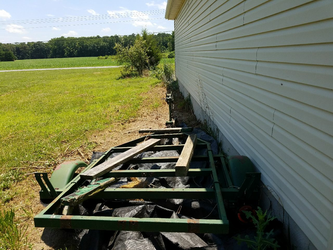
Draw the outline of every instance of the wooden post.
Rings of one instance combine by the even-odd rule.
[[[194,151],[194,150],[196,143],[196,138],[197,140],[196,134],[193,134],[189,135],[184,146],[180,156],[176,164],[175,168],[176,176],[186,176],[188,171],[189,167]]]

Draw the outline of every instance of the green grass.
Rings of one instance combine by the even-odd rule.
[[[114,56],[110,57],[112,58],[106,59],[99,59],[96,57],[87,57],[65,58],[60,58],[38,59],[34,59],[18,60],[11,62],[0,62],[0,70],[28,69],[43,68],[54,68],[77,67],[101,66],[116,66],[117,64]]]
[[[17,224],[14,219],[15,215],[14,211],[12,210],[8,210],[10,211],[0,211],[0,249],[7,249],[18,250],[30,248],[26,237],[27,227],[21,226]]]
[[[113,69],[100,69],[78,70],[22,72],[1,73],[0,92],[0,163],[1,167],[0,174],[10,169],[33,164],[39,161],[47,161],[51,163],[57,158],[68,148],[74,149],[87,141],[86,137],[87,133],[109,127],[116,122],[122,122],[134,117],[142,102],[140,94],[146,92],[159,81],[153,78],[137,78],[116,80],[120,74],[120,68]]]
[[[174,64],[175,62],[175,58],[168,58],[168,55],[171,53],[169,52],[164,52],[166,53],[162,53],[162,58],[160,62],[160,64]]]
[[[174,64],[175,62],[175,58],[162,58],[160,64]]]

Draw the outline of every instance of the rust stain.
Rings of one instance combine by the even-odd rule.
[[[72,228],[71,224],[71,220],[73,216],[71,215],[63,215],[62,217],[61,215],[60,222],[60,227],[64,229],[70,229]]]
[[[187,220],[188,226],[188,232],[196,233],[200,233],[200,223],[199,225],[200,220],[193,219],[189,219]]]
[[[61,169],[63,166],[68,164],[72,162],[70,161],[65,161],[60,164],[56,166],[55,171]]]
[[[118,221],[119,230],[137,230],[139,225],[139,222],[135,220],[125,221],[122,220]]]

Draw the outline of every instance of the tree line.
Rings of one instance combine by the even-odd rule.
[[[47,42],[26,42],[11,44],[0,44],[0,61],[9,61],[17,59],[30,59],[53,58],[76,57],[102,56],[107,55],[115,55],[116,53],[115,44],[121,44],[125,47],[133,46],[138,35],[134,34],[129,35],[119,36],[118,35],[110,36],[78,37],[80,38],[71,37],[64,37],[54,38]],[[153,38],[156,40],[158,48],[162,52],[174,51],[174,33],[170,34],[162,33],[152,34]]]

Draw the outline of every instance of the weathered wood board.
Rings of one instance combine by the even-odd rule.
[[[93,183],[81,188],[80,188],[73,193],[70,194],[62,198],[61,201],[62,205],[67,205],[73,207],[74,207],[86,200],[92,197],[98,193],[102,191],[110,185],[115,182],[118,181],[118,178],[112,178],[103,179],[98,181],[93,182]]]
[[[176,164],[175,168],[176,172],[176,176],[186,176],[188,171],[189,167],[194,151],[194,149],[196,144],[197,138],[196,134],[193,134],[189,135],[186,141],[180,156]]]
[[[129,160],[133,158],[140,153],[141,153],[152,147],[157,144],[161,140],[159,139],[150,139],[146,141],[112,158],[107,160],[101,164],[80,174],[81,177],[85,179],[93,179],[103,175],[119,165],[124,163]]]

